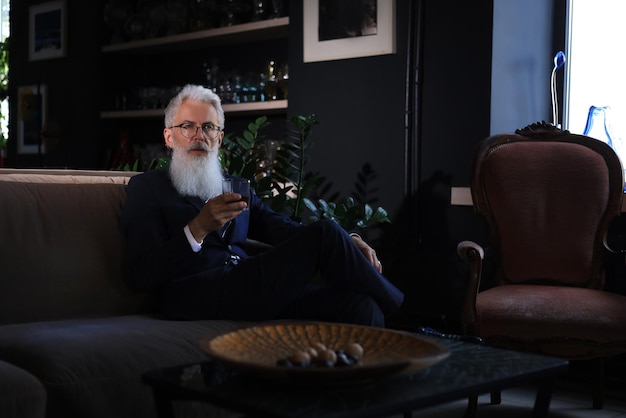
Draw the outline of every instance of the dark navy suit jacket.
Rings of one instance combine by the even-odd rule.
[[[267,206],[252,192],[248,211],[242,212],[228,227],[227,231],[222,230],[211,233],[205,237],[201,251],[197,253],[193,252],[188,242],[183,229],[199,212],[205,203],[199,198],[181,196],[174,188],[166,168],[146,172],[131,178],[127,191],[127,198],[122,212],[121,226],[127,240],[128,281],[133,288],[142,291],[157,292],[168,285],[202,273],[205,280],[218,279],[231,267],[231,255],[235,254],[243,258],[248,257],[244,249],[245,240],[249,238],[271,244],[276,244],[290,237],[298,230],[305,227],[283,215],[277,213]]]

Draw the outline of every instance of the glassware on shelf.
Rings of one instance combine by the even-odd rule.
[[[249,3],[241,0],[225,0],[223,3],[221,11],[222,11],[222,19],[219,26],[225,27],[248,22],[250,19],[251,8]]]
[[[223,103],[239,103],[262,102],[287,98],[288,84],[288,68],[286,64],[280,65],[274,60],[269,61],[264,70],[252,69],[234,69],[227,71],[221,69],[216,58],[203,60],[202,69],[206,81],[204,85],[219,95]]]
[[[219,83],[218,76],[219,78],[219,67],[217,59],[213,59],[210,63],[206,61],[203,62],[203,70],[205,74],[206,80],[206,86],[214,92],[217,92]]]
[[[233,83],[232,102],[235,103],[241,103],[244,99],[244,86],[242,82],[242,77],[237,73],[233,75]]]
[[[188,32],[188,5],[186,0],[167,0],[166,6],[167,26],[166,31],[167,35],[174,35]]]
[[[132,9],[131,5],[122,0],[110,0],[105,3],[104,10],[104,22],[109,32],[109,43],[114,44],[123,42],[126,40],[125,33],[125,23],[126,21],[132,13]]]
[[[165,1],[163,0],[152,0],[148,1],[144,1],[143,6],[144,10],[142,11],[146,17],[146,23],[145,38],[149,39],[164,36],[167,31],[167,21]]]
[[[266,11],[266,1],[262,0],[251,0],[253,5],[253,11],[251,21],[258,21],[266,19],[267,12]]]
[[[222,103],[233,103],[232,97],[233,91],[232,85],[230,79],[227,77],[223,77],[220,81],[218,88],[217,94],[220,96]]]
[[[268,18],[272,19],[282,17],[284,12],[283,7],[283,0],[271,0],[272,6],[272,11]]]
[[[189,18],[189,31],[196,31],[209,29],[214,28],[219,24],[215,18],[219,9],[216,0],[191,0]]]
[[[243,102],[254,102],[258,101],[258,83],[251,74],[247,74],[244,81],[243,88],[244,93],[243,96]]]
[[[265,88],[267,100],[277,100],[278,96],[278,76],[277,72],[276,63],[274,60],[270,60],[267,67],[266,74],[266,84]]]
[[[265,73],[260,73],[258,77],[258,83],[259,101],[263,102],[267,100],[266,93],[266,87],[267,81],[266,83],[267,78]]]
[[[126,91],[122,91],[117,94],[116,94],[115,98],[114,109],[117,110],[128,110],[128,97]]]
[[[259,89],[260,84],[258,78],[255,73],[251,72],[249,72],[247,77],[250,81],[250,84],[252,88],[251,91],[251,96],[252,101],[256,102],[263,101],[261,97],[261,93]],[[264,97],[264,92],[263,95]]]
[[[134,41],[144,39],[145,36],[146,26],[145,20],[143,18],[140,14],[132,14],[126,21],[124,26],[125,30],[126,38],[130,41]]]
[[[277,81],[278,93],[279,98],[287,100],[288,96],[288,91],[289,73],[288,64],[283,64],[281,67],[277,77]]]

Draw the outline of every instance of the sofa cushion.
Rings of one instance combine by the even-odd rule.
[[[129,175],[65,175],[9,173],[0,172],[0,246],[0,263],[2,274],[0,280],[0,324],[79,317],[130,314],[147,311],[147,298],[132,293],[124,283],[122,263],[124,241],[117,222],[125,199]]]
[[[24,370],[6,362],[0,361],[0,417],[5,418],[37,418],[45,416],[46,398],[46,392],[44,387],[40,381],[30,373]]]
[[[118,417],[155,417],[155,411],[151,390],[141,379],[142,374],[153,369],[206,360],[207,356],[198,347],[199,340],[208,335],[216,335],[251,323],[228,321],[172,321],[146,316],[133,315],[87,320],[68,320],[0,326],[0,357],[30,372],[40,380],[48,391],[48,417]]]

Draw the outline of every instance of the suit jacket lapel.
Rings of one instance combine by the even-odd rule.
[[[199,211],[202,209],[205,203],[201,198],[196,197],[186,196],[185,199],[189,202]]]
[[[232,233],[235,227],[235,219],[232,220],[227,222],[226,223],[220,230],[220,238],[225,242],[231,242],[232,238]]]

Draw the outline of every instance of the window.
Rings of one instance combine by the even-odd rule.
[[[622,64],[623,46],[626,39],[626,26],[623,22],[626,17],[626,0],[568,0],[567,13],[567,25],[563,127],[574,133],[585,133],[590,136],[610,143],[620,157],[622,164],[626,167],[626,128],[626,78]]]
[[[9,35],[9,29],[10,31],[9,22],[10,0],[0,0],[0,20],[1,18],[0,27],[0,39],[2,40],[6,39]]]

